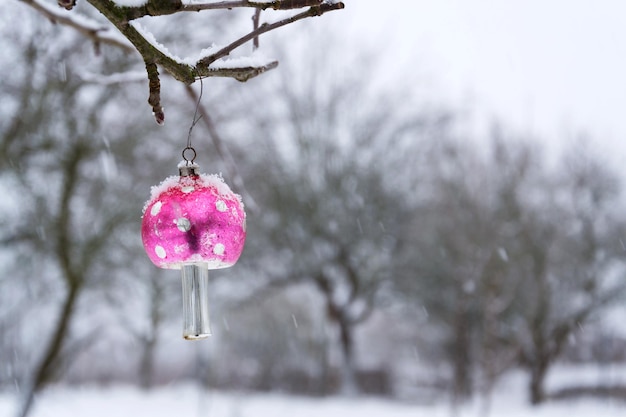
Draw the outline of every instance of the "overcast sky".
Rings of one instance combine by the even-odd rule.
[[[414,65],[437,94],[453,101],[455,105],[471,107],[479,120],[499,119],[520,130],[559,140],[582,131],[589,133],[599,148],[611,151],[614,156],[626,157],[626,99],[626,0],[587,1],[575,0],[344,0],[347,9],[326,15],[321,18],[349,35],[354,42],[357,38],[367,41],[360,43],[390,50],[380,58],[405,66]]]

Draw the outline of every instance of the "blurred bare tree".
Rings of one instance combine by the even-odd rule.
[[[452,391],[455,402],[473,394],[478,365],[482,371],[482,393],[488,397],[498,375],[519,364],[530,371],[529,398],[534,405],[546,399],[544,383],[547,370],[556,361],[573,334],[589,320],[623,296],[624,284],[614,276],[625,273],[619,266],[622,249],[618,239],[623,227],[615,209],[620,193],[618,177],[597,160],[581,152],[564,159],[558,169],[549,169],[535,150],[495,130],[490,148],[479,151],[450,138],[432,145],[429,152],[430,174],[423,192],[428,197],[416,211],[413,228],[407,228],[409,245],[405,247],[413,256],[414,263],[407,278],[399,282],[400,289],[416,295],[445,335],[449,362],[452,367]]]
[[[72,68],[79,47],[69,38],[62,44],[44,36],[36,36],[32,39],[16,39],[15,49],[22,47],[26,53],[13,55],[27,71],[15,71],[0,84],[3,96],[10,97],[0,132],[0,173],[3,183],[11,187],[12,202],[17,208],[3,216],[2,232],[3,252],[18,255],[12,275],[5,273],[4,290],[0,292],[10,297],[15,310],[3,311],[0,320],[5,326],[2,339],[17,340],[21,352],[32,356],[25,367],[26,373],[13,376],[25,386],[20,416],[27,415],[37,393],[71,367],[75,358],[96,341],[95,335],[102,331],[99,325],[86,326],[86,318],[99,311],[89,312],[89,290],[98,289],[103,296],[115,280],[115,274],[128,263],[138,247],[137,240],[125,240],[125,232],[136,218],[141,196],[135,195],[130,177],[118,175],[118,169],[125,170],[134,165],[133,150],[141,136],[128,124],[110,123],[119,116],[114,102],[128,99],[119,88],[86,85]],[[1,358],[8,363],[26,360],[23,356],[15,358],[10,354]],[[29,290],[23,292],[16,283],[23,281]],[[35,341],[37,349],[24,349]],[[105,134],[101,126],[109,126]]]
[[[436,122],[437,114],[419,111],[405,113],[385,104],[403,96],[392,89],[383,93],[368,87],[364,78],[357,79],[347,75],[348,71],[330,66],[316,56],[310,56],[295,66],[281,70],[291,75],[272,78],[267,91],[278,91],[255,120],[255,152],[246,158],[247,183],[261,210],[250,216],[248,250],[257,271],[264,271],[255,277],[269,280],[270,288],[299,285],[314,289],[323,300],[326,320],[331,324],[334,345],[339,347],[341,361],[337,364],[340,376],[340,390],[345,393],[356,393],[355,334],[357,327],[366,321],[377,307],[377,300],[393,277],[397,237],[407,216],[405,170],[410,170],[419,155],[419,141],[414,140]],[[364,57],[359,67],[367,67]],[[329,380],[326,384],[330,390],[333,384]]]
[[[619,301],[626,289],[620,264],[623,251],[620,239],[625,226],[617,209],[621,191],[619,178],[591,152],[576,150],[564,158],[560,167],[552,179],[545,179],[546,185],[535,189],[535,195],[526,197],[522,203],[525,207],[520,218],[520,253],[515,255],[519,263],[520,279],[517,301],[523,324],[518,332],[522,365],[528,369],[530,374],[529,394],[531,403],[538,404],[547,399],[544,383],[548,371],[575,333],[614,302]]]

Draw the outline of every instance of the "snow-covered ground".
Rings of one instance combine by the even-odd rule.
[[[524,416],[543,417],[622,417],[626,415],[626,402],[615,400],[604,400],[584,398],[547,404],[540,407],[531,407],[525,402],[524,380],[522,375],[514,375],[501,382],[494,394],[493,403],[487,415],[480,400],[463,406],[455,413],[448,404],[415,404],[369,397],[349,398],[334,397],[326,398],[312,398],[289,396],[281,394],[269,394],[215,391],[202,389],[192,385],[173,385],[146,392],[134,387],[124,386],[115,386],[108,388],[86,387],[77,388],[57,387],[48,390],[38,397],[32,417],[62,417],[66,416],[105,417],[145,416],[154,417],[176,416],[197,417],[338,417],[352,416],[365,417],[469,417],[520,417]],[[15,395],[3,392],[0,396],[0,417],[13,417],[15,408]],[[570,372],[558,372],[564,378],[553,378],[552,383],[572,377]],[[596,370],[585,372],[591,379],[583,377],[590,383],[598,375]]]

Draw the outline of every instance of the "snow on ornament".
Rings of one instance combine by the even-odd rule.
[[[202,339],[210,336],[208,297],[208,270],[229,267],[236,263],[242,252],[246,236],[246,217],[243,204],[239,195],[233,193],[220,176],[216,175],[199,174],[199,167],[192,161],[185,160],[179,164],[179,176],[173,176],[166,179],[158,186],[152,187],[151,197],[144,206],[142,222],[142,241],[148,257],[158,267],[168,269],[180,269],[182,273],[183,305],[183,337],[189,340]]]

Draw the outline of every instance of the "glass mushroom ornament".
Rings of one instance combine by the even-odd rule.
[[[183,338],[190,340],[202,339],[211,335],[209,319],[208,286],[209,270],[229,267],[236,263],[240,256],[244,246],[246,235],[246,217],[243,204],[240,196],[232,192],[221,176],[200,174],[198,165],[188,161],[184,161],[179,164],[179,176],[172,176],[166,179],[159,185],[152,188],[151,197],[144,206],[142,222],[142,241],[148,257],[158,267],[168,269],[180,269],[182,273],[183,309]]]

